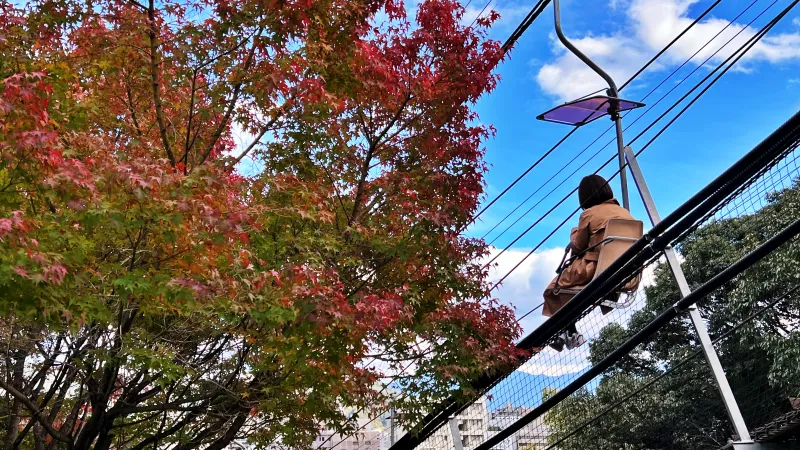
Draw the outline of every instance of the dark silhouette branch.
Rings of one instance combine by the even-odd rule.
[[[149,0],[149,5],[147,12],[149,22],[148,33],[150,45],[150,65],[151,79],[155,111],[157,121],[163,145],[172,166],[176,165],[175,157],[171,149],[170,143],[167,134],[167,127],[162,104],[159,75],[160,57],[159,59],[157,30],[154,3],[154,0]]]
[[[1,379],[0,382],[0,387],[22,403],[29,411],[34,419],[41,424],[44,429],[55,439],[64,443],[70,448],[72,448],[72,441],[67,437],[53,427],[52,424],[43,417],[38,406],[21,392]]]
[[[226,128],[234,110],[243,86],[244,80],[241,80],[234,85],[232,97],[226,108],[223,118],[213,135],[204,154],[197,164],[203,164],[207,159]],[[264,30],[261,26],[253,38],[253,43],[244,64],[243,72],[248,72],[254,58],[258,40]]]

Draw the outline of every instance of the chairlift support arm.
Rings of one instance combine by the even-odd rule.
[[[609,92],[608,93],[610,97],[618,97],[618,89],[612,77],[607,73],[598,65],[575,46],[564,34],[561,26],[560,7],[559,0],[553,0],[555,25],[555,31],[561,43],[583,62],[605,80],[609,87]]]
[[[559,40],[577,57],[605,80],[609,87],[608,92],[609,96],[617,99],[619,96],[618,89],[612,77],[607,73],[598,65],[582,52],[564,35],[561,25],[560,8],[560,0],[553,0],[555,29]],[[627,182],[627,175],[625,169],[625,164],[623,132],[619,110],[619,103],[612,100],[611,109],[611,118],[615,123],[617,144],[620,181],[621,185],[623,206],[626,209],[630,210]]]

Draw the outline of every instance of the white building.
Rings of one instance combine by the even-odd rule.
[[[486,398],[482,397],[455,418],[455,424],[464,450],[472,450],[487,439],[515,422],[529,412],[533,408],[523,407],[514,407],[511,403],[492,411],[488,410]],[[541,450],[547,447],[550,432],[542,416],[528,424],[519,431],[493,448],[499,450]],[[450,422],[447,422],[416,448],[418,450],[455,450]],[[388,450],[391,446],[391,422],[388,416],[382,422],[383,430],[379,432],[379,447],[374,447],[378,450]],[[366,438],[362,438],[361,446],[344,447],[344,443],[336,449],[349,450],[367,450],[365,444]],[[399,425],[395,425],[395,441],[401,438],[406,432]],[[330,448],[330,445],[321,447],[315,445],[315,448]],[[339,442],[335,438],[330,442]]]
[[[454,418],[461,439],[461,443],[464,450],[472,450],[487,439],[488,433],[488,411],[485,397],[481,397],[480,399],[472,404],[463,412]],[[416,449],[420,450],[451,450],[455,449],[452,432],[449,423],[446,423],[441,427]]]
[[[341,435],[329,430],[323,430],[316,438],[313,445],[313,449],[330,449],[335,447],[338,450],[380,450],[381,440],[381,432],[378,430],[363,430],[363,429],[351,435]]]
[[[522,450],[543,449],[547,447],[549,434],[549,430],[542,416],[533,421],[493,448],[499,450]],[[510,403],[491,412],[489,420],[489,436],[492,436],[515,422],[529,412],[533,408],[521,407],[514,407]]]

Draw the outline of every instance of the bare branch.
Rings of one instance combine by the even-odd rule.
[[[230,165],[231,168],[240,162],[245,156],[251,152],[253,148],[257,145],[260,140],[270,129],[277,121],[282,115],[282,110],[279,110],[278,114],[274,117],[266,124],[248,147],[237,157],[234,160]]]
[[[155,15],[154,0],[149,0],[149,5],[147,11],[149,22],[148,35],[150,43],[150,62],[151,78],[156,117],[163,145],[172,166],[176,166],[176,161],[169,142],[161,97],[159,74],[160,59],[158,49],[158,41],[156,29],[156,20]]]
[[[194,116],[195,97],[197,92],[196,85],[198,71],[196,68],[193,72],[191,87],[190,101],[187,124],[184,153],[183,157],[180,159],[185,163],[184,174],[188,174],[188,157],[190,149],[190,140],[192,129],[192,124]]]
[[[147,7],[135,0],[129,0],[130,3],[140,8],[145,11],[147,11]]]
[[[135,128],[140,138],[143,134],[143,133],[139,124],[135,110],[135,105],[133,99],[132,92],[129,84],[126,82],[127,101],[132,120]]]
[[[196,411],[201,412],[205,406],[182,406],[188,403],[201,402],[208,402],[220,397],[221,390],[216,390],[208,394],[186,398],[174,402],[154,405],[131,407],[113,407],[108,412],[109,416],[119,416],[128,415],[145,412],[151,412],[171,410],[176,411]]]
[[[375,147],[379,146],[382,140],[399,119],[401,115],[405,108],[412,99],[413,97],[410,92],[409,92],[395,114],[386,126],[376,138],[375,141]]]
[[[32,417],[38,421],[43,427],[53,438],[65,443],[70,448],[72,448],[72,441],[53,427],[42,415],[37,405],[21,392],[16,389],[2,380],[0,380],[0,387],[20,401],[30,412]]]
[[[368,139],[370,145],[361,168],[359,181],[357,185],[353,209],[348,223],[351,225],[359,220],[362,211],[364,210],[361,205],[364,192],[364,187],[371,163],[372,159],[381,143],[382,140],[399,119],[405,108],[413,97],[409,92],[392,118],[374,140]]]
[[[243,79],[234,86],[233,94],[222,120],[213,135],[209,143],[206,151],[198,164],[203,164],[206,160],[224,131],[231,117],[239,97],[243,83]],[[245,73],[249,68],[253,61],[258,40],[263,31],[263,27],[259,27],[258,31],[253,38],[253,42],[244,65],[243,70]]]

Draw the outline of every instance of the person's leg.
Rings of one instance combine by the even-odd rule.
[[[556,279],[555,277],[543,292],[544,305],[542,309],[542,315],[546,317],[550,317],[562,307],[565,303],[565,299],[561,295],[556,295],[553,291],[556,286]]]

